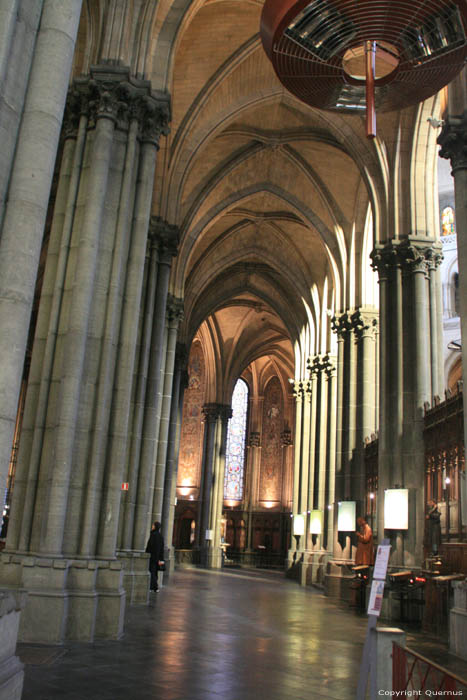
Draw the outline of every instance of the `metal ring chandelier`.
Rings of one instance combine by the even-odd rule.
[[[317,108],[355,113],[366,109],[368,137],[375,136],[375,110],[386,111],[401,109],[430,97],[451,81],[462,70],[467,54],[467,0],[310,0],[266,0],[261,17],[261,36],[264,48],[281,83],[303,102]]]

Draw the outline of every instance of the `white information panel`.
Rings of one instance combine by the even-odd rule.
[[[384,528],[389,529],[404,530],[408,529],[408,489],[387,489],[384,493]]]
[[[315,534],[317,535],[322,534],[323,526],[323,510],[312,510],[310,513],[310,534]]]
[[[356,501],[345,501],[338,503],[338,518],[337,527],[338,531],[342,531],[347,532],[356,530]]]
[[[213,534],[214,534],[212,529],[208,529],[206,530],[205,539],[211,541],[213,540]]]
[[[389,545],[379,545],[377,549],[376,561],[375,562],[373,574],[373,579],[385,580],[389,558],[391,546]]]
[[[383,600],[385,581],[373,580],[371,588],[368,609],[368,615],[380,616],[380,614]]]

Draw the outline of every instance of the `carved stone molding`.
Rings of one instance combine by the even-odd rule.
[[[132,120],[138,121],[138,136],[141,141],[150,141],[158,146],[160,136],[169,134],[170,108],[169,95],[152,91],[150,82],[132,77],[128,68],[104,65],[91,67],[90,74],[75,79],[68,95],[64,118],[64,132],[66,137],[72,136],[76,132],[81,114],[87,116],[89,127],[94,127],[98,119],[103,118],[111,119],[119,129],[127,129]]]
[[[336,333],[339,338],[343,339],[352,331],[352,327],[351,316],[348,312],[341,313],[343,314],[333,316],[331,320],[331,327],[332,331]]]
[[[251,431],[249,435],[249,444],[248,442],[249,447],[260,447],[260,434],[259,432]]]
[[[179,239],[179,227],[169,224],[159,216],[152,216],[150,220],[149,229],[149,238],[152,246],[157,248],[161,261],[168,262],[177,254]]]
[[[183,318],[184,310],[184,303],[182,299],[179,299],[170,294],[169,293],[167,300],[167,318],[169,325],[177,327],[180,322]]]
[[[210,423],[216,421],[220,414],[221,405],[216,403],[210,403],[204,405],[202,409],[202,413],[204,417],[204,421]]]
[[[378,323],[379,315],[377,312],[363,311],[359,308],[351,316],[353,330],[357,338],[360,339],[366,336],[375,337],[378,330]]]
[[[467,169],[467,113],[460,117],[449,117],[445,122],[438,138],[438,143],[441,147],[439,154],[442,157],[450,160],[453,176],[457,170],[463,169]]]
[[[297,401],[299,400],[303,400],[304,390],[304,382],[306,385],[306,380],[305,382],[301,380],[298,380],[293,382],[293,387],[292,392],[294,397]]]
[[[281,444],[283,447],[287,447],[292,445],[293,444],[291,431],[288,427],[282,431],[282,432],[280,436]]]
[[[233,412],[232,407],[229,405],[219,405],[219,415],[222,421],[226,422],[232,418]]]
[[[428,274],[429,270],[440,265],[443,259],[441,244],[419,240],[412,237],[398,242],[391,241],[382,246],[377,246],[370,255],[372,262],[372,267],[378,271],[380,280],[388,279],[390,272],[396,269],[401,269],[405,275],[409,274],[418,273]]]

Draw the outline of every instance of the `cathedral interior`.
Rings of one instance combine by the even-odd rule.
[[[382,4],[395,39],[356,42],[359,17],[342,20],[352,2],[335,0],[0,0],[0,456],[4,518],[0,546],[0,639],[8,639],[0,668],[0,700],[20,699],[24,673],[15,655],[16,643],[58,645],[122,639],[128,609],[150,603],[147,543],[152,522],[159,521],[165,542],[164,589],[185,572],[268,571],[277,585],[322,591],[331,600],[356,603],[357,517],[370,524],[375,544],[386,538],[392,547],[382,615],[387,621],[406,617],[441,637],[448,627],[450,651],[467,660],[467,639],[461,631],[467,610],[467,486],[464,450],[467,422],[463,412],[462,367],[467,361],[467,147],[466,0],[403,3],[363,0],[362,12],[368,23]],[[427,503],[434,501],[440,513],[440,543],[427,540]],[[423,582],[399,608],[395,574]],[[329,50],[332,21],[343,34],[342,46]],[[272,17],[286,11],[279,40]]]

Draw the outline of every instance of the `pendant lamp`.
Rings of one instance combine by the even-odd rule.
[[[433,95],[452,80],[462,70],[467,54],[467,0],[310,0],[265,0],[261,19],[261,36],[264,48],[281,83],[293,94],[308,105],[322,109],[353,113],[366,112],[368,137],[374,137],[376,133],[375,112],[396,110],[419,102]]]

